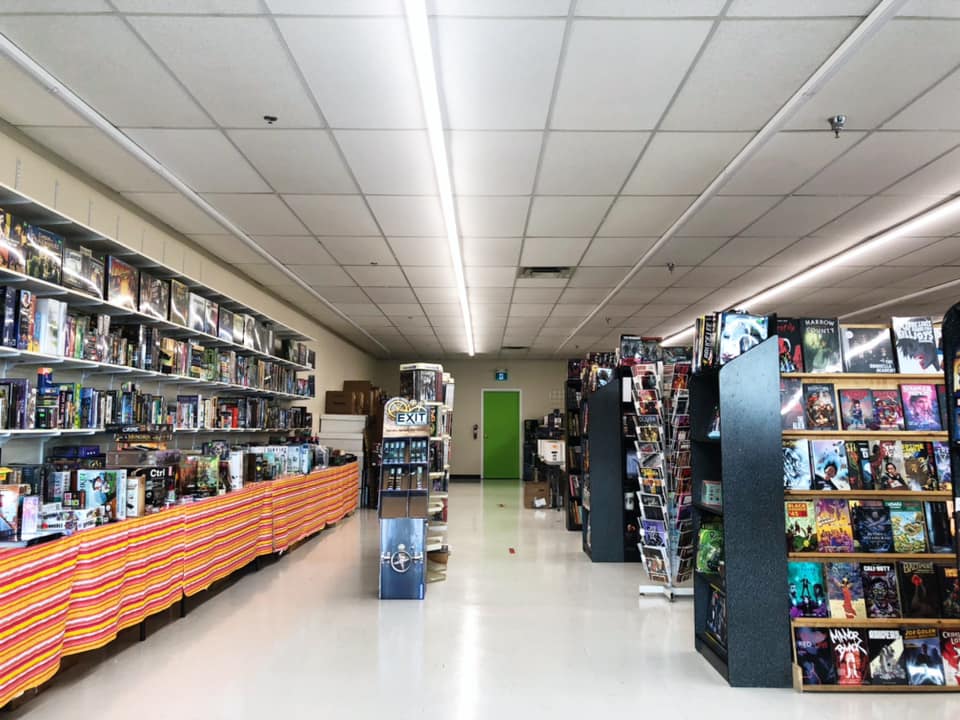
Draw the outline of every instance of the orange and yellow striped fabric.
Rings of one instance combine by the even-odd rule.
[[[193,596],[260,556],[283,550],[352,512],[358,505],[359,473],[356,463],[296,477],[254,484],[229,494],[182,505],[148,516],[91,529],[32,548],[0,550],[0,706],[50,679],[59,668],[62,657],[107,645],[121,631],[172,605],[184,596]]]

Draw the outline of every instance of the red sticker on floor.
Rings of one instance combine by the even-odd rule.
[[[509,549],[509,553],[512,554],[516,554],[516,552],[515,548],[511,547]]]

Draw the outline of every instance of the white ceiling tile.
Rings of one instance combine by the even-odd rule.
[[[701,17],[714,16],[722,10],[726,0],[645,0],[639,2],[632,0],[579,0],[576,6],[576,14],[580,16],[631,17]]]
[[[960,149],[956,149],[937,159],[890,187],[884,190],[885,195],[952,195],[958,191],[958,176],[960,176]]]
[[[655,134],[624,190],[625,194],[642,195],[688,195],[701,193],[747,142],[751,137],[751,133],[678,133],[660,132]]]
[[[228,135],[246,157],[278,193],[350,193],[356,191],[356,187],[328,132],[321,130],[272,128],[267,129],[231,130]]]
[[[707,201],[701,209],[679,229],[684,236],[709,236],[734,235],[772,207],[780,198],[773,196],[716,196]]]
[[[335,303],[337,308],[362,324],[366,325],[366,318],[383,318],[384,315],[376,305],[372,303]]]
[[[955,71],[908,106],[882,127],[886,129],[895,129],[960,130],[960,71]]]
[[[272,256],[281,262],[285,263],[327,265],[334,265],[335,261],[319,242],[315,238],[308,236],[255,236],[253,239]]]
[[[687,196],[619,196],[597,235],[606,237],[659,236],[688,208],[695,198]]]
[[[552,131],[548,135],[537,185],[537,193],[544,194],[577,195],[582,194],[615,194],[620,190],[626,177],[648,138],[650,133],[630,132],[564,132]]]
[[[221,234],[225,231],[218,223],[179,193],[123,193],[123,196],[177,230],[186,234]]]
[[[113,0],[113,4],[121,13],[153,13],[202,14],[258,14],[262,12],[262,8],[257,0]]]
[[[429,327],[421,306],[417,303],[381,303],[380,306],[386,315],[397,318],[395,321],[399,327],[402,322],[408,325],[420,325],[424,327]]]
[[[188,237],[200,247],[216,257],[234,263],[264,263],[264,258],[235,236],[223,234],[195,234]]]
[[[709,31],[711,23],[703,20],[626,22],[610,20],[576,20],[572,27],[552,118],[552,127],[558,129],[644,130],[654,128]]]
[[[462,248],[463,260],[466,265],[495,266],[517,265],[519,261],[520,250],[522,242],[521,238],[517,237],[487,238],[476,238],[464,237],[462,241]]]
[[[799,190],[804,193],[817,194],[872,194],[878,192],[895,181],[923,165],[960,142],[960,133],[923,131],[917,132],[874,133],[820,173]]]
[[[513,295],[513,303],[553,303],[557,302],[563,289],[557,288],[515,288]]]
[[[381,304],[410,303],[418,303],[417,299],[411,289],[405,286],[401,287],[379,287],[373,286],[365,289],[368,296],[374,303]]]
[[[311,286],[317,288],[324,288],[325,293],[327,288],[347,288],[356,284],[350,276],[341,268],[337,266],[306,264],[291,264],[287,266],[297,275]]]
[[[644,304],[651,301],[662,292],[663,287],[635,287],[628,285],[614,296],[611,302],[620,305],[629,305],[636,306]]]
[[[471,288],[486,287],[512,287],[516,274],[516,267],[489,267],[467,266],[465,270],[467,286]]]
[[[597,197],[587,196],[537,196],[533,200],[527,232],[528,236],[552,237],[559,236],[571,236],[590,237],[595,233],[610,205],[612,197],[601,196]]]
[[[947,198],[935,196],[884,196],[877,196],[858,206],[828,225],[817,231],[817,235],[823,237],[843,238],[850,237],[860,240],[900,223],[942,201]],[[939,231],[932,225],[912,234],[916,236],[936,236]]]
[[[277,15],[291,14],[296,15],[348,15],[352,16],[375,15],[403,15],[403,0],[364,0],[360,3],[355,0],[264,0],[271,12]]]
[[[700,266],[686,273],[675,282],[675,287],[701,287],[714,288],[724,285],[743,273],[748,268],[744,267],[714,266]]]
[[[849,261],[843,264],[854,265],[877,265],[889,263],[908,266],[929,264],[923,262],[925,249],[940,244],[934,237],[901,237],[868,251],[862,251]],[[957,242],[956,240],[948,238],[943,243]]]
[[[0,99],[0,116],[13,125],[56,126],[71,126],[82,127],[87,124],[82,118],[71,110],[57,95],[52,93],[21,70],[8,58],[2,57],[0,61],[0,82],[5,90]]]
[[[432,156],[426,132],[419,130],[338,130],[334,134],[363,192],[368,194],[433,195],[437,192]]]
[[[670,266],[648,266],[640,269],[631,279],[628,284],[627,288],[652,288],[656,287],[663,288],[670,286],[690,272],[694,268],[687,266],[674,266],[671,270]]]
[[[727,13],[728,17],[760,17],[849,16],[858,17],[867,15],[877,3],[877,0],[804,0],[800,3],[793,0],[735,0]]]
[[[908,0],[900,12],[901,16],[932,17],[960,17],[960,7],[952,0]]]
[[[898,267],[919,267],[923,266],[934,267],[945,265],[957,265],[960,258],[960,238],[952,237],[926,245],[921,249],[906,250],[910,245],[901,248],[906,252],[890,263]],[[929,239],[918,239],[913,240],[929,241]],[[900,244],[897,240],[890,244]]]
[[[482,321],[485,327],[491,328],[502,327],[508,314],[509,308],[509,295],[505,302],[479,302],[471,296],[471,313],[476,323]],[[490,291],[504,289],[488,288],[476,289]]]
[[[577,265],[590,241],[589,238],[568,238],[528,237],[524,243],[520,263],[524,266],[548,266]]]
[[[367,200],[385,234],[391,236],[439,236],[444,234],[444,225],[439,200],[434,196],[368,196]]]
[[[465,238],[503,237],[508,238],[519,236],[523,233],[524,222],[529,204],[529,198],[521,196],[513,197],[456,196],[461,236]]]
[[[449,150],[454,192],[461,195],[524,195],[532,193],[542,138],[542,132],[526,131],[509,132],[453,131],[449,133]]]
[[[411,285],[417,289],[424,287],[455,287],[456,284],[454,274],[448,267],[430,266],[405,266],[403,269]]]
[[[824,128],[824,119],[842,111],[847,116],[850,129],[872,129],[886,120],[955,66],[958,59],[952,49],[956,36],[956,29],[950,22],[933,22],[921,20],[895,20],[886,24],[856,52],[853,56],[799,111],[790,123],[790,128]]]
[[[583,266],[631,266],[639,260],[643,253],[652,246],[657,238],[618,238],[596,237],[579,263]]]
[[[230,194],[206,193],[204,198],[250,234],[259,235],[279,234],[284,235],[306,235],[306,229],[284,203],[276,195],[250,194]]]
[[[456,288],[439,288],[414,286],[414,290],[419,300],[423,303],[454,303],[458,302],[458,294]]]
[[[415,70],[404,19],[400,18],[277,18],[279,27],[331,127],[360,128],[420,128],[424,125]],[[350,2],[351,7],[359,7],[356,2]]]
[[[356,322],[366,329],[378,329],[374,334],[379,335],[382,330],[395,331],[392,320],[386,318],[378,308],[377,315],[360,315],[354,318]],[[332,291],[337,290],[337,288],[332,288],[322,292],[325,296]]]
[[[802,238],[779,253],[767,259],[764,263],[767,266],[788,268],[794,273],[813,265],[846,249],[860,241],[856,238],[809,238]]]
[[[742,235],[752,237],[780,237],[795,238],[812,232],[866,199],[858,196],[793,196],[787,198],[743,231]]]
[[[567,278],[517,278],[515,287],[520,288],[563,288],[567,286],[568,282]]]
[[[4,17],[3,33],[34,59],[117,126],[171,126],[186,127],[209,126],[211,122],[129,28],[120,17],[107,15],[87,16],[58,16],[25,15]]]
[[[664,122],[664,128],[671,130],[758,130],[844,39],[857,23],[852,19],[764,20],[721,23],[673,104]]]
[[[459,303],[423,303],[423,309],[428,318],[445,317],[450,317],[461,318],[461,308]]]
[[[688,302],[682,302],[666,303],[655,302],[646,305],[638,311],[638,318],[649,317],[670,317],[682,311],[691,304]]]
[[[439,18],[434,21],[434,40],[440,63],[441,93],[445,99],[447,119],[452,129],[542,129],[545,125],[565,22],[559,19],[539,20],[510,20]]]
[[[92,176],[118,192],[173,192],[173,187],[103,134],[98,129],[83,127],[30,127],[22,129],[25,133],[58,155],[81,168]],[[0,114],[4,107],[0,102]]]
[[[112,8],[103,0],[6,0],[0,7],[0,14],[29,12],[34,13],[61,13],[65,12],[76,13],[110,12]]]
[[[343,265],[377,265],[384,266],[397,265],[389,246],[382,237],[324,237],[321,241],[323,245],[336,261]]]
[[[627,272],[627,268],[617,267],[578,267],[575,272],[569,283],[570,287],[611,287],[623,279]]]
[[[378,235],[380,231],[360,195],[322,195],[284,194],[283,199],[314,234],[334,236],[369,236]]]
[[[519,2],[515,0],[427,0],[427,12],[433,15],[482,16],[502,17],[519,16],[526,17],[543,16],[566,17],[568,12],[569,4],[568,0],[523,0]]]
[[[401,265],[424,266],[428,265],[446,268],[450,268],[450,255],[446,238],[436,237],[388,237],[387,240],[398,260]]]
[[[513,302],[510,307],[510,318],[544,318],[551,313],[554,303],[519,303]]]
[[[704,261],[704,265],[711,266],[729,266],[746,267],[762,262],[796,242],[796,238],[771,237],[739,237],[733,239]]]
[[[494,304],[509,303],[512,295],[513,289],[512,285],[490,286],[481,286],[471,285],[468,280],[468,293],[471,306],[475,303],[480,304]]]
[[[154,51],[220,125],[231,127],[263,127],[263,115],[275,115],[278,125],[288,127],[319,127],[322,122],[268,18],[205,17],[185,18],[173,16],[135,16],[128,19]]]
[[[597,306],[593,303],[587,303],[577,304],[571,303],[569,304],[560,304],[556,305],[551,314],[551,319],[562,319],[568,331],[572,329],[571,318],[581,319],[589,314]]]
[[[790,193],[833,160],[863,138],[864,132],[844,131],[838,139],[828,132],[820,130],[813,132],[779,132],[754,154],[721,189],[722,194],[785,194]]]
[[[286,274],[270,264],[263,262],[259,263],[255,263],[235,265],[239,270],[252,278],[257,282],[268,287],[274,287],[290,285],[292,281]]]
[[[271,190],[246,160],[218,129],[138,129],[124,129],[128,136],[193,189],[199,192],[243,192],[258,193],[267,192]]]
[[[399,267],[357,266],[349,266],[344,268],[357,283],[362,287],[406,287],[407,283]]]
[[[603,288],[566,288],[558,301],[563,304],[574,304],[597,303],[601,301],[606,295],[608,291]]]
[[[647,260],[646,265],[651,266],[664,266],[671,263],[677,266],[690,266],[698,264],[727,242],[728,237],[690,237],[674,236]]]

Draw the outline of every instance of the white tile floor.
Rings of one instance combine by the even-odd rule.
[[[108,652],[60,675],[52,687],[6,717],[34,720],[212,720],[354,718],[489,720],[503,718],[661,717],[682,720],[697,718],[889,719],[959,720],[960,702],[951,695],[801,695],[790,690],[731,690],[694,650],[690,600],[637,599],[638,565],[591,565],[580,551],[578,534],[564,532],[560,513],[520,509],[518,484],[454,485],[451,495],[450,537],[453,548],[448,581],[428,586],[427,601],[377,601],[377,526],[375,512],[364,511],[262,571],[246,577],[192,610],[188,617],[159,627],[145,643],[120,641]]]

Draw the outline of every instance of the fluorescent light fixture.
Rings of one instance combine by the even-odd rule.
[[[665,338],[659,343],[663,346],[668,346],[680,344],[680,341],[688,336],[693,334],[695,327],[689,327]]]
[[[320,301],[330,310],[387,353],[388,348],[264,249],[241,228],[208,202],[166,167],[147,152],[4,35],[0,33],[0,52],[94,127],[98,129],[129,154],[174,187],[186,198],[212,219],[247,245],[267,262],[281,272],[293,283]],[[310,313],[303,312],[308,318]]]
[[[434,167],[448,244],[467,342],[467,352],[472,357],[475,353],[474,336],[466,283],[446,147],[427,10],[424,0],[404,0],[408,32],[413,52],[424,115],[433,158]]]

